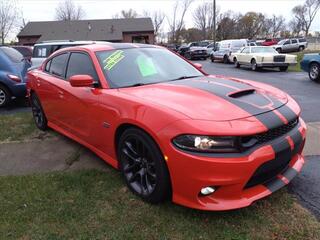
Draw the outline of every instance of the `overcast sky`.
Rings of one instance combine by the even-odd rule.
[[[75,3],[82,6],[86,14],[86,19],[97,19],[110,18],[123,9],[134,9],[136,12],[141,13],[145,10],[151,11],[158,10],[162,10],[168,17],[172,13],[175,0],[74,0]],[[237,12],[245,13],[249,11],[255,11],[264,13],[268,15],[276,14],[277,15],[282,15],[289,20],[292,18],[291,9],[295,6],[304,2],[304,0],[216,0],[218,5],[222,11],[226,11],[231,10]],[[56,6],[61,1],[57,0],[17,0],[19,8],[22,10],[24,18],[28,21],[45,21],[54,20]],[[186,16],[186,27],[193,27],[192,12],[199,4],[205,2],[212,2],[212,0],[195,0]],[[311,28],[311,31],[320,31],[320,10]],[[165,23],[167,26],[167,21]]]

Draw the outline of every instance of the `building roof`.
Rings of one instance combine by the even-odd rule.
[[[37,41],[58,40],[97,40],[120,41],[123,39],[123,32],[154,32],[154,28],[150,18],[132,18],[130,19],[112,19],[90,20],[57,21],[35,22],[29,22],[20,32],[16,37],[20,37],[41,36]]]

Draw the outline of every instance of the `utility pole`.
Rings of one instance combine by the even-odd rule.
[[[214,49],[216,45],[216,0],[213,0],[213,25],[212,34],[214,45]]]

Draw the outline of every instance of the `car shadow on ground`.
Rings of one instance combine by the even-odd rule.
[[[8,106],[0,108],[0,115],[7,114],[12,114],[22,112],[28,112],[30,111],[30,107],[29,103],[27,99],[15,99],[10,102]]]

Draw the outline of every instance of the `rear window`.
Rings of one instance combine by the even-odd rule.
[[[21,62],[24,58],[22,54],[18,51],[12,48],[6,47],[1,47],[0,50],[1,51],[9,58],[12,62],[17,63]]]
[[[292,39],[291,43],[292,41],[292,45],[293,44],[297,43],[297,40],[296,39]]]
[[[23,47],[12,47],[21,53],[24,57],[28,57],[32,56],[32,52],[31,49],[30,49]]]
[[[41,46],[35,46],[33,52],[33,57],[36,58],[46,58],[52,53],[51,48],[53,46],[48,45],[45,45]]]
[[[300,44],[302,42],[307,42],[306,39],[299,39]]]

